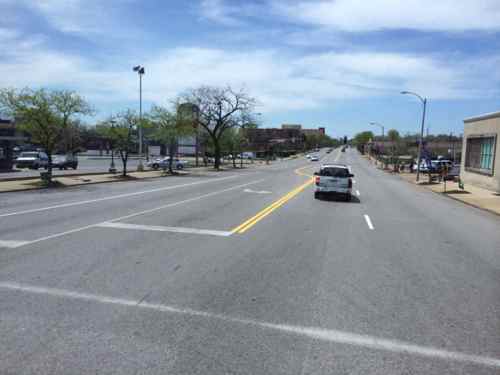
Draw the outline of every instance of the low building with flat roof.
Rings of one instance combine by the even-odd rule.
[[[20,134],[16,129],[15,124],[13,121],[5,119],[0,119],[0,171],[12,170],[15,156],[14,153],[14,148],[17,143],[25,141],[26,137]]]
[[[461,173],[461,179],[465,185],[469,184],[479,186],[493,191],[500,192],[500,144],[499,140],[500,132],[500,112],[496,112],[464,119],[464,132],[462,150]]]

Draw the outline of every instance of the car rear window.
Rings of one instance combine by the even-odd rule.
[[[339,177],[348,177],[349,173],[348,169],[344,168],[332,167],[325,167],[327,168],[322,168],[320,171],[320,176]]]

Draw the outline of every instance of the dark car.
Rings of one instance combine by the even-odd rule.
[[[56,155],[52,155],[52,167],[54,168],[58,168],[61,170],[71,168],[76,170],[78,166],[78,159],[76,155],[70,154],[64,154],[62,155],[58,154]]]

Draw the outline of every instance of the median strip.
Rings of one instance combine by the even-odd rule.
[[[259,212],[255,215],[236,227],[230,232],[237,233],[241,234],[247,231],[261,220],[283,205],[306,188],[308,186],[312,184],[313,180],[309,179],[308,181],[294,189],[278,200],[274,202]]]

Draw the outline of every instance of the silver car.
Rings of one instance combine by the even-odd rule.
[[[27,152],[22,152],[19,156],[15,161],[16,167],[20,169],[23,168],[37,169],[42,168],[48,169],[48,157],[45,152],[35,151],[25,151]]]
[[[147,164],[147,166],[155,170],[162,169],[167,169],[169,164],[170,157],[167,156],[167,157],[155,159],[156,160],[150,160]],[[187,166],[187,162],[176,158],[173,161],[173,168],[179,170],[183,169]]]

